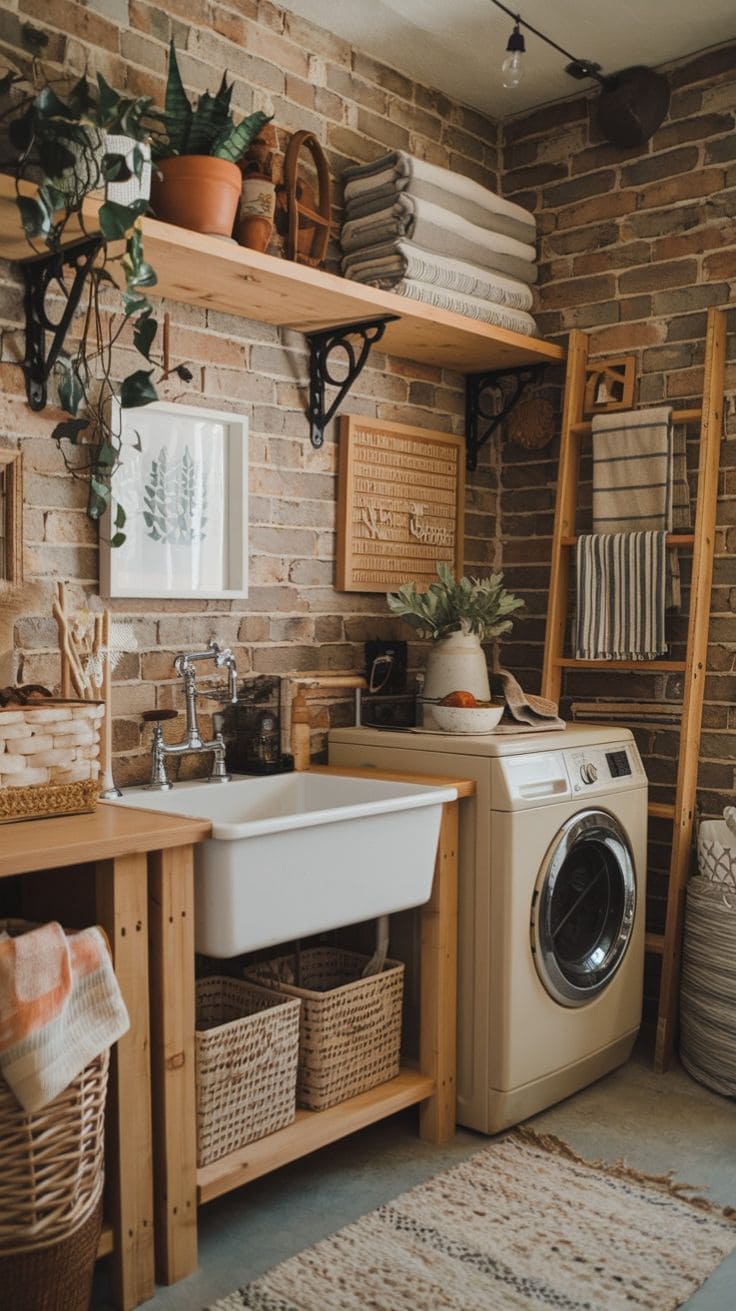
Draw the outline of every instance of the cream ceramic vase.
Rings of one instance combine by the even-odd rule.
[[[457,631],[435,641],[427,657],[424,694],[427,699],[440,699],[451,692],[460,690],[473,693],[477,700],[490,700],[490,687],[486,659],[478,635]],[[425,720],[431,717],[431,707],[427,707],[430,716],[425,715]]]

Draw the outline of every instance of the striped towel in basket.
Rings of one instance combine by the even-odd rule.
[[[590,660],[646,660],[655,658],[666,650],[665,629],[665,596],[666,564],[665,531],[583,535],[578,536],[576,549],[577,585],[576,658]]]

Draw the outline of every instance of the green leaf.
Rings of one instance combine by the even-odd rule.
[[[16,199],[25,235],[30,239],[48,234],[51,229],[51,217],[47,209],[39,199],[21,196]]]
[[[89,488],[87,512],[90,518],[99,519],[106,510],[110,497],[110,488],[92,473],[89,482]]]
[[[125,291],[122,296],[122,300],[125,316],[128,317],[141,311],[152,309],[150,303],[146,297],[133,292]]]
[[[123,545],[126,539],[126,535],[121,532],[116,532],[110,539],[109,544],[111,548],[118,548]]]
[[[52,436],[56,441],[67,440],[76,445],[81,434],[89,426],[90,420],[87,418],[77,418],[62,421],[56,425],[52,431]]]
[[[170,43],[168,76],[165,97],[165,126],[168,139],[168,153],[174,155],[185,153],[193,116],[192,109],[184,88],[177,60],[173,38]]]
[[[127,276],[128,287],[144,287],[155,286],[157,282],[157,276],[152,266],[145,261],[140,261],[136,269]]]
[[[273,116],[266,115],[261,111],[257,111],[246,117],[237,127],[230,127],[224,131],[215,143],[211,153],[215,157],[237,163],[253,140]]]
[[[8,135],[11,143],[19,154],[25,154],[33,140],[35,129],[35,118],[33,105],[30,105],[26,111],[17,118],[12,120],[8,126]]]
[[[40,119],[61,119],[67,122],[74,122],[78,117],[71,108],[60,99],[49,85],[45,85],[39,92],[35,98],[36,113]]]
[[[105,153],[102,158],[101,165],[101,169],[104,180],[108,182],[113,181],[128,181],[131,176],[131,172],[128,166],[124,155],[117,153]]]
[[[228,88],[224,76],[219,91],[214,98],[207,91],[201,95],[194,113],[186,145],[186,154],[211,155],[214,144],[225,131],[232,128],[232,121],[229,110],[232,91],[232,83]]]
[[[76,368],[72,362],[67,363],[59,359],[56,364],[62,374],[58,387],[59,400],[62,407],[67,413],[76,416],[80,406],[83,402],[85,397],[84,389]]]
[[[151,381],[153,369],[147,371],[143,370],[136,371],[123,380],[120,390],[120,403],[123,408],[133,408],[149,404],[158,400],[157,392]]]
[[[114,519],[115,527],[121,530],[124,526],[127,518],[126,513],[122,505],[119,502],[117,505]]]
[[[140,315],[135,325],[133,336],[134,345],[137,349],[146,359],[150,360],[150,350],[157,332],[157,321],[153,317],[151,308]]]
[[[136,219],[148,208],[148,202],[144,200],[138,200],[129,205],[123,205],[108,200],[99,208],[98,219],[103,236],[108,240],[115,240],[123,238],[133,226]]]
[[[120,101],[120,96],[107,82],[99,72],[97,78],[98,99],[97,108],[101,122],[107,125],[113,118],[118,108]]]

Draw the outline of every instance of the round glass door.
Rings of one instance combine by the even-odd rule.
[[[532,903],[531,930],[532,949],[538,975],[550,995],[565,1006],[579,1006],[594,998],[605,988],[622,962],[632,933],[636,903],[636,883],[631,848],[622,827],[613,816],[602,810],[580,812],[564,824],[552,843],[539,874]]]

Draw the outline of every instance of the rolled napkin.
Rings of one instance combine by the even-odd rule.
[[[351,166],[344,171],[346,205],[350,207],[364,207],[384,197],[389,202],[394,195],[405,192],[421,200],[427,200],[457,214],[471,223],[508,235],[522,241],[534,242],[536,235],[536,223],[533,215],[518,205],[499,196],[490,189],[462,175],[397,150],[392,152],[369,164]]]
[[[517,680],[508,670],[498,667],[492,671],[492,678],[496,684],[500,684],[502,694],[507,705],[502,720],[494,732],[510,733],[521,731],[542,731],[565,730],[566,723],[559,717],[557,704],[550,699],[524,692]]]
[[[37,1112],[64,1090],[91,1061],[129,1029],[129,1017],[116,979],[104,933],[93,927],[67,935],[58,923],[52,922],[17,936],[0,936],[0,1071],[26,1112]]]

